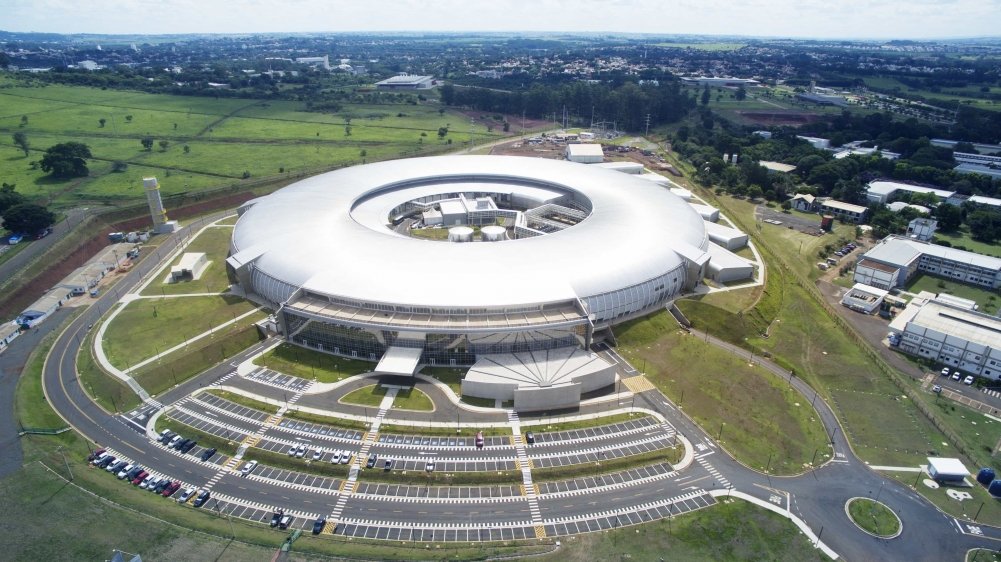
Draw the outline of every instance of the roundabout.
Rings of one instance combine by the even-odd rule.
[[[845,505],[845,513],[858,528],[868,534],[881,539],[895,539],[903,532],[903,525],[898,515],[886,505],[876,500],[859,497],[848,499]]]

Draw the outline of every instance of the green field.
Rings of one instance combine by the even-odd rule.
[[[161,276],[153,280],[140,294],[147,295],[167,295],[205,293],[220,293],[225,291],[229,288],[230,284],[227,274],[225,261],[228,256],[229,245],[233,229],[228,226],[209,226],[199,233],[184,250],[185,253],[205,253],[209,263],[198,280],[185,280],[173,283],[165,282],[169,274],[169,268],[165,270]],[[180,255],[170,265],[177,265],[181,259]]]
[[[199,334],[212,331],[212,337],[218,337],[237,329],[258,319],[252,316],[223,328],[216,330],[217,326],[254,309],[254,304],[234,296],[198,296],[199,297],[152,298],[136,300],[127,304],[108,326],[103,342],[104,350],[112,364],[121,369],[130,368],[143,360],[163,352]]]
[[[926,89],[920,89],[912,88],[892,77],[883,76],[873,77],[867,76],[863,79],[868,87],[884,91],[899,93],[901,97],[910,96],[919,96],[928,101],[949,101],[987,110],[1001,111],[1001,104],[992,100],[980,99],[974,96],[980,95],[979,86],[969,86],[962,88],[944,88],[936,92]],[[991,93],[1001,93],[1001,88],[993,87]]]
[[[283,343],[274,349],[255,359],[254,363],[279,372],[308,379],[314,379],[321,383],[336,382],[351,376],[371,372],[377,365],[373,362],[347,358],[302,348],[300,346]]]
[[[809,403],[786,382],[759,367],[749,366],[748,357],[738,357],[679,330],[672,316],[665,310],[625,324],[616,328],[619,351],[635,366],[642,369],[653,383],[715,437],[721,436],[721,442],[735,457],[753,468],[779,474],[800,473],[819,449],[818,460],[828,456],[827,436]]]
[[[1001,258],[1001,245],[997,244],[991,244],[975,240],[971,236],[967,227],[964,226],[959,232],[952,233],[942,232],[936,232],[934,236],[935,240],[944,240],[949,242],[954,247],[962,246],[969,251]]]
[[[868,532],[881,537],[890,537],[899,533],[902,524],[899,519],[887,505],[866,498],[858,498],[851,500],[848,507],[850,516],[854,522]]]
[[[922,291],[926,291],[934,293],[943,293],[962,298],[973,300],[980,306],[980,311],[989,314],[995,314],[1001,301],[1001,291],[993,291],[922,273],[918,273],[915,277],[910,280],[905,288],[906,291],[916,294]]]
[[[434,411],[434,406],[430,398],[423,392],[415,388],[399,389],[391,408],[420,411]],[[340,402],[357,405],[378,407],[389,389],[381,385],[369,385],[350,392],[341,398]]]
[[[304,111],[304,102],[204,98],[52,85],[33,87],[9,79],[0,91],[0,175],[25,195],[66,206],[89,202],[118,203],[142,200],[141,177],[157,175],[165,195],[212,190],[264,179],[275,182],[348,165],[422,153],[431,154],[458,148],[471,140],[484,142],[504,137],[496,132],[489,132],[484,124],[471,125],[465,116],[431,105],[390,104],[382,105],[347,104],[336,114]],[[56,181],[30,165],[51,145],[69,141],[84,142],[95,156],[89,163],[90,177]],[[11,133],[26,132],[32,149],[28,157],[12,145]],[[158,141],[148,152],[139,141],[147,135]],[[125,172],[111,172],[114,160],[129,164]],[[449,127],[449,134],[440,141],[437,136],[438,127]],[[169,142],[164,150],[158,145],[160,139]],[[26,126],[21,124],[22,115],[29,117]]]

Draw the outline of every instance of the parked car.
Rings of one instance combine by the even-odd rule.
[[[181,486],[181,482],[177,481],[173,481],[165,487],[161,494],[164,497],[170,497],[179,490]]]
[[[974,382],[974,376],[971,375],[964,378],[963,383],[967,385],[972,385]]]
[[[149,475],[148,471],[142,470],[136,474],[130,482],[135,486],[139,486]]]
[[[175,443],[172,447],[172,448],[176,450],[180,450],[184,447],[189,443],[192,441],[189,439],[181,439]]]
[[[940,372],[941,376],[949,376],[950,374],[950,370],[948,367],[944,367]]]
[[[253,472],[257,465],[259,461],[253,460],[244,465],[241,469],[241,474],[245,476]]]
[[[172,483],[168,478],[163,478],[151,491],[158,494],[162,494]]]
[[[95,465],[99,468],[105,469],[112,465],[112,464],[116,462],[117,458],[111,455],[107,455],[100,462]]]
[[[203,505],[210,499],[211,495],[210,491],[204,488],[197,496],[192,505],[196,508],[200,507]]]
[[[323,453],[322,449],[316,449],[313,453],[312,457],[311,457],[313,461],[318,461],[322,459]]]
[[[121,469],[128,465],[128,462],[124,460],[119,460],[111,462],[106,468],[106,471],[116,475]]]
[[[158,441],[165,445],[171,441],[177,434],[174,432],[166,429],[166,433],[162,434]]]
[[[278,528],[282,530],[286,530],[289,526],[292,520],[292,515],[283,514],[278,523]]]
[[[197,445],[197,441],[192,440],[188,440],[186,444],[182,447],[180,449],[181,452],[186,454],[187,453]]]
[[[127,464],[118,471],[116,475],[118,479],[125,479],[129,472],[136,466],[132,464]]]
[[[163,479],[153,475],[149,475],[140,485],[141,489],[151,490],[155,489],[156,485]]]
[[[955,381],[960,381],[962,377],[962,375],[957,371],[953,373],[951,378]]]
[[[87,461],[91,463],[99,462],[103,457],[108,454],[105,448],[101,448],[91,452],[88,456]]]
[[[340,462],[341,456],[344,451],[338,450],[336,450],[332,452],[330,459],[330,463],[334,464],[338,464]]]
[[[525,435],[525,439],[527,444],[535,444],[535,436],[533,432],[527,432]]]
[[[299,446],[295,454],[296,458],[304,458],[306,454],[307,450],[306,446],[304,445],[299,445]]]
[[[284,510],[280,508],[275,510],[271,519],[270,524],[271,528],[277,527],[280,521],[284,514]]]
[[[196,493],[196,489],[192,487],[184,490],[181,494],[177,499],[177,503],[185,503]]]
[[[315,520],[313,525],[312,532],[315,536],[322,532],[326,525],[326,518],[320,517]]]
[[[353,455],[349,450],[345,450],[340,453],[340,461],[339,459],[340,464],[349,464],[351,461]]]
[[[427,472],[434,472],[436,464],[434,460],[429,460],[426,464],[425,468]]]
[[[126,475],[126,479],[130,481],[134,479],[138,474],[144,471],[143,467],[139,465],[135,465]]]
[[[384,461],[384,468],[383,466],[384,471],[388,471],[392,470],[393,466],[393,462],[394,462],[392,458],[389,458]]]
[[[183,439],[181,435],[177,434],[176,434],[171,437],[167,444],[168,447],[175,447],[179,441]]]
[[[370,454],[366,464],[367,469],[368,468],[373,468],[377,462],[378,458],[376,454],[372,453],[374,454]]]
[[[933,385],[932,390],[935,393],[941,393],[942,391],[942,387],[939,385]]]
[[[484,437],[482,431],[480,431],[476,433],[475,444],[477,448],[483,448],[485,443]]]
[[[205,450],[204,450],[200,456],[200,461],[207,461],[217,452],[217,448],[210,448]]]
[[[298,446],[296,445],[292,445],[287,452],[288,456],[294,458],[298,450]]]

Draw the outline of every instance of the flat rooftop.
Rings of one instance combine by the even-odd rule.
[[[939,300],[931,300],[922,305],[908,305],[919,307],[909,322],[935,331],[964,339],[968,341],[993,348],[997,347],[1001,341],[1001,318],[996,317],[953,306]]]

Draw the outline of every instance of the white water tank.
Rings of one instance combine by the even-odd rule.
[[[465,226],[457,226],[449,229],[448,238],[449,242],[472,242],[473,238],[473,229]]]
[[[501,241],[506,239],[506,230],[504,227],[497,225],[491,225],[481,228],[481,240],[485,242],[492,242]]]

